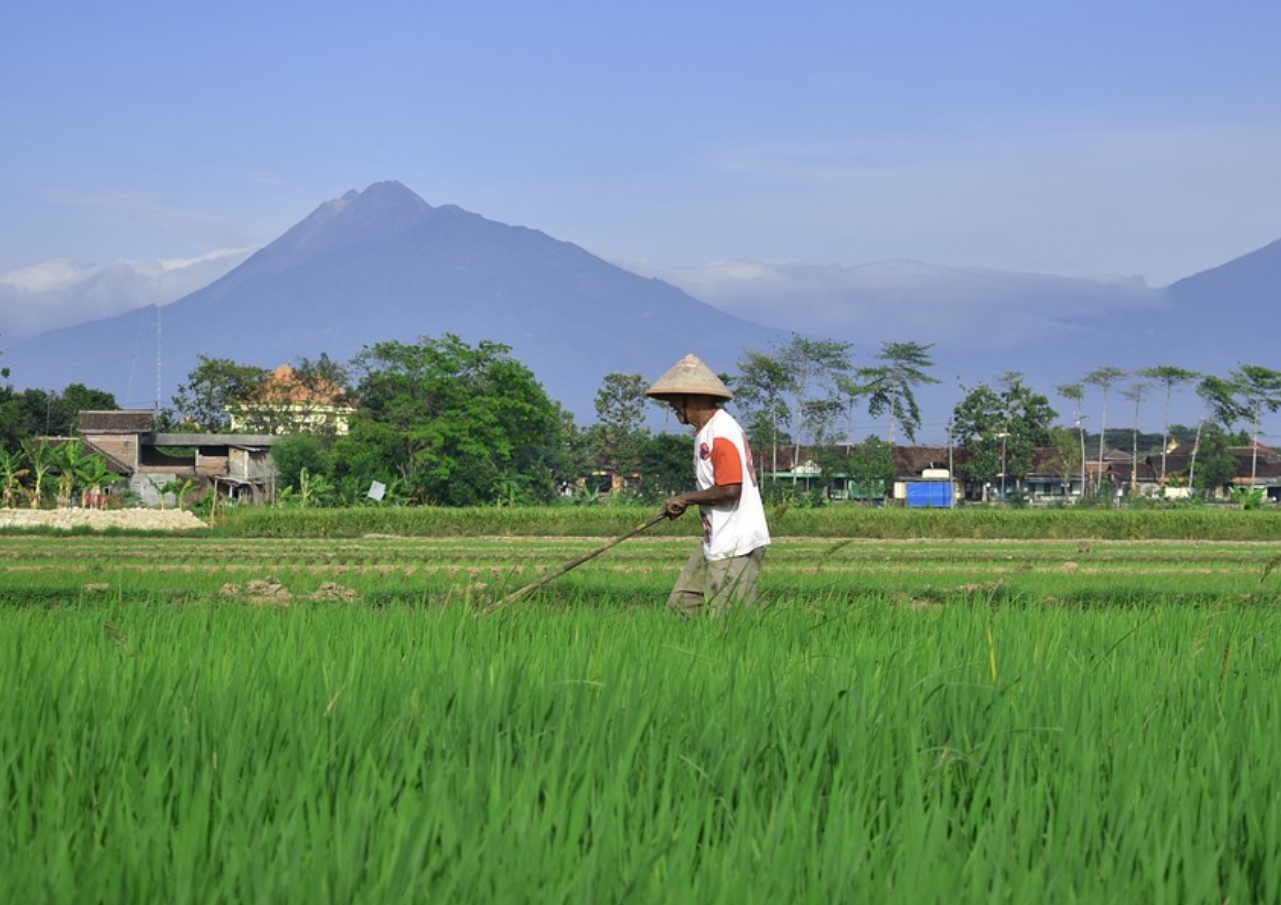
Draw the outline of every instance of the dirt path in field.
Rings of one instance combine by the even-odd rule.
[[[72,508],[62,508],[51,510],[14,509],[0,509],[0,527],[27,527],[46,526],[64,530],[84,526],[99,530],[112,527],[125,529],[148,530],[181,530],[209,527],[190,512],[183,510],[129,509],[103,510]]]

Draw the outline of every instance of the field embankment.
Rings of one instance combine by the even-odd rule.
[[[123,533],[165,531],[249,538],[357,538],[382,535],[390,537],[612,537],[623,533],[650,519],[656,509],[630,506],[449,508],[439,507],[360,507],[337,509],[302,509],[267,507],[226,508],[201,518],[183,510],[0,509],[0,536],[54,531]],[[1025,540],[1164,540],[1281,541],[1281,511],[1204,508],[1156,509],[919,510],[846,506],[806,509],[780,505],[768,513],[774,537],[813,538]],[[646,537],[696,537],[701,529],[696,517],[689,516],[648,529]]]
[[[1172,509],[1062,509],[1012,510],[978,509],[930,510],[841,506],[812,509],[776,506],[768,513],[773,536],[891,539],[1233,540],[1250,541],[1281,540],[1281,511],[1196,508]],[[372,534],[412,537],[607,537],[619,535],[650,518],[657,509],[621,506],[447,509],[430,507],[309,510],[274,508],[247,508],[220,512],[214,520],[215,534],[248,537],[359,537]],[[645,533],[652,537],[694,537],[701,531],[697,517],[687,516],[679,520],[661,523]]]
[[[0,508],[0,529],[7,529],[6,533],[18,533],[26,531],[188,531],[205,529],[208,525],[189,511],[174,509],[165,510],[140,508],[110,509],[72,508],[63,507],[54,509]]]

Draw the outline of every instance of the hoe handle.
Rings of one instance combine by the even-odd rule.
[[[618,544],[652,527],[667,517],[665,513],[661,512],[649,520],[618,536],[592,551],[569,562],[554,571],[523,587],[486,607],[480,615],[487,615],[566,573],[580,565],[598,556]]]

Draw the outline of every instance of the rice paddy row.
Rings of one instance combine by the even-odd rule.
[[[440,603],[508,592],[599,546],[595,538],[480,538],[355,540],[84,537],[39,537],[8,538],[0,542],[0,569],[5,575],[0,604],[147,595],[194,600],[228,597],[227,586],[271,579],[304,596],[324,585],[340,582],[369,603]],[[1273,600],[1281,590],[1280,555],[1275,544],[1230,542],[1105,541],[895,541],[780,539],[770,549],[761,589],[773,601],[802,600],[816,593],[855,598],[964,598],[979,595],[1103,603],[1128,603],[1194,599]],[[530,602],[660,602],[693,543],[690,539],[637,539],[614,548],[543,588]]]

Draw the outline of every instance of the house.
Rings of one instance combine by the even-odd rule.
[[[299,379],[291,367],[286,364],[278,367],[266,377],[252,401],[238,403],[228,407],[231,432],[247,431],[277,435],[295,433],[321,433],[333,436],[344,436],[348,433],[349,419],[357,410],[348,403],[346,391],[328,380],[320,379],[305,382]]]
[[[756,460],[777,462],[775,469],[762,470],[762,481],[796,487],[801,494],[825,487],[833,500],[889,500],[910,506],[948,507],[962,500],[972,502],[998,502],[1019,499],[1036,506],[1073,502],[1084,493],[1079,467],[1069,469],[1058,450],[1052,447],[1034,448],[1030,473],[1025,477],[976,482],[965,476],[966,451],[964,447],[930,446],[896,446],[892,447],[894,478],[893,488],[858,488],[841,465],[849,456],[849,447],[837,447],[816,456],[805,450],[798,464],[794,465],[795,447],[781,446],[775,450],[767,449]],[[1133,469],[1128,453],[1115,452],[1107,456],[1102,466],[1087,462],[1086,486],[1096,487],[1101,477],[1121,492],[1129,487]],[[1147,461],[1139,463],[1136,476],[1139,491],[1156,489],[1158,471]],[[821,460],[836,465],[837,473],[826,477],[817,463]]]
[[[1231,486],[1263,490],[1267,499],[1274,502],[1281,502],[1281,452],[1259,443],[1253,442],[1245,445],[1229,447],[1227,451],[1236,462],[1236,473]],[[1192,469],[1197,448],[1195,443],[1182,443],[1171,448],[1166,454],[1166,471],[1168,475],[1185,474]],[[1160,469],[1160,455],[1148,458],[1151,465]]]
[[[947,447],[916,446],[891,446],[894,480],[889,486],[879,481],[867,487],[851,476],[852,469],[845,467],[852,449],[848,446],[830,448],[820,456],[803,449],[799,460],[794,445],[766,449],[755,459],[761,468],[761,481],[774,486],[787,486],[804,495],[822,488],[831,499],[880,503],[889,500],[916,505],[916,499],[928,498],[931,506],[950,506],[958,497],[959,485],[952,480],[952,468],[963,459],[949,454]],[[837,469],[834,474],[825,475],[820,459]]]
[[[87,448],[106,457],[110,468],[127,478],[127,489],[141,498],[145,505],[157,506],[171,491],[162,492],[162,488],[187,484],[193,492],[211,488],[222,497],[264,503],[274,498],[275,471],[269,449],[279,438],[274,435],[159,433],[154,431],[154,413],[148,410],[123,410],[119,411],[81,411],[79,418],[79,430]]]

